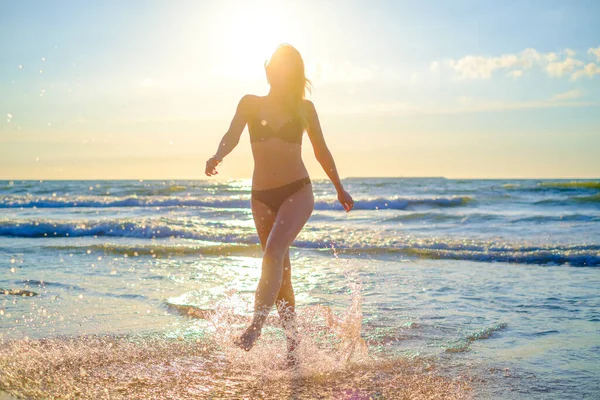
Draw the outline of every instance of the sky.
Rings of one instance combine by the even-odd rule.
[[[262,66],[279,43],[291,43],[302,53],[314,91],[308,96],[315,104],[327,142],[342,177],[553,178],[596,178],[600,177],[600,4],[597,0],[483,1],[225,1],[53,1],[1,0],[0,11],[0,179],[204,179],[204,161],[215,152],[242,95],[249,93],[264,95],[269,91]],[[239,144],[220,166],[220,178],[249,178],[252,174],[252,158],[247,129]],[[303,158],[312,178],[327,177],[314,156],[309,140],[304,139]]]

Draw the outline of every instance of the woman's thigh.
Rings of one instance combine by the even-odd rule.
[[[279,209],[267,239],[265,247],[265,251],[274,251],[282,255],[289,247],[303,227],[313,212],[314,206],[314,198],[311,183],[304,186],[293,194],[283,202]]]
[[[251,203],[252,213],[255,225],[261,246],[264,251],[266,245],[267,239],[275,221],[276,215],[271,209],[261,202],[253,199],[252,198]]]
[[[273,211],[261,202],[253,199],[251,201],[252,212],[255,225],[261,246],[264,251],[268,237],[275,221],[276,215]],[[283,284],[291,284],[291,264],[289,258],[289,245],[284,258]]]

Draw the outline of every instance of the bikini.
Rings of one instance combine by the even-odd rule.
[[[259,120],[258,116],[260,109],[260,104],[248,126],[251,143],[264,141],[276,138],[292,143],[302,144],[302,138],[304,131],[302,124],[297,116],[288,119],[282,126],[275,130],[263,119]],[[267,206],[276,214],[283,203],[283,202],[306,185],[311,183],[311,179],[307,176],[284,185],[272,188],[259,190],[252,189],[251,193],[251,197],[259,201]]]

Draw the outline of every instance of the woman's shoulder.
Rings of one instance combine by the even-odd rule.
[[[315,112],[315,106],[313,102],[311,100],[307,99],[303,99],[302,105],[305,113],[306,115],[310,115]]]
[[[260,96],[253,94],[246,94],[244,95],[243,95],[240,101],[240,105],[241,104],[248,106],[256,105],[263,97],[264,96]]]
[[[245,94],[240,100],[238,106],[243,112],[247,117],[252,116],[258,107],[258,103],[262,97],[257,95],[251,94]]]
[[[306,110],[307,109],[314,109],[315,107],[314,103],[311,100],[307,99],[303,99],[303,101],[302,103]]]

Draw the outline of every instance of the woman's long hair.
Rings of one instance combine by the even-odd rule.
[[[306,91],[311,92],[311,82],[305,75],[304,62],[298,50],[290,44],[285,43],[278,46],[268,62],[264,63],[268,83],[272,86],[276,82],[281,83],[282,79],[277,79],[277,75],[284,74],[285,78],[285,86],[284,90],[288,93],[286,104],[292,113],[299,117],[302,122],[303,127],[307,129],[308,123],[304,114],[303,101],[305,98]]]

